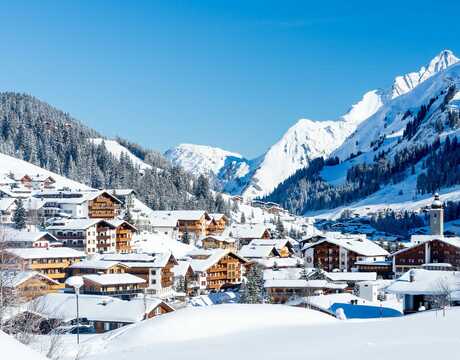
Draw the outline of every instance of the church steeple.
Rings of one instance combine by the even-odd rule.
[[[442,236],[444,231],[443,216],[443,204],[440,200],[439,194],[437,192],[434,196],[434,200],[431,205],[430,214],[430,222],[431,234],[434,235],[438,235]]]

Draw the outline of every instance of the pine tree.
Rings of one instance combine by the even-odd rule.
[[[190,235],[188,231],[188,227],[186,226],[185,225],[184,231],[182,237],[182,242],[185,244],[190,244]]]
[[[249,270],[246,276],[247,280],[240,290],[240,303],[253,304],[259,304],[269,302],[264,288],[263,271],[262,267],[258,265],[253,265]]]
[[[16,207],[17,205],[15,212],[13,216],[13,220],[16,229],[21,230],[25,228],[26,226],[26,211],[23,205],[23,201],[19,198],[16,202]]]

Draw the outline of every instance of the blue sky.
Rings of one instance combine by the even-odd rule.
[[[0,1],[0,90],[29,93],[69,113],[107,136],[117,135],[161,151],[182,142],[207,144],[238,152],[249,157],[260,155],[300,118],[333,119],[342,114],[369,89],[388,86],[396,75],[417,69],[446,47],[460,54],[459,5],[457,1],[248,1],[100,1],[16,1],[12,2]]]

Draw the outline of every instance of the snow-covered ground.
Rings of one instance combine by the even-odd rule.
[[[94,138],[89,140],[97,145],[104,142],[105,146],[109,153],[111,153],[115,158],[120,159],[121,154],[123,153],[128,156],[131,161],[142,170],[143,169],[150,169],[151,167],[129,151],[128,149],[117,142],[117,141],[113,140],[98,138]]]
[[[457,326],[460,321],[460,308],[449,309],[444,318],[441,312],[426,312],[404,317],[372,320],[337,320],[325,314],[311,310],[280,305],[229,305],[187,308],[85,340],[82,345],[85,349],[85,358],[103,360],[153,359],[152,357],[171,360],[184,358],[206,360],[216,359],[227,360],[256,358],[269,360],[274,359],[368,360],[407,359],[429,360],[446,358],[455,359],[460,343]],[[68,346],[65,359],[72,359],[75,354],[75,347]]]
[[[0,175],[12,173],[16,175],[22,175],[26,174],[33,175],[42,175],[51,176],[56,182],[56,188],[68,187],[77,190],[77,189],[84,190],[91,188],[79,182],[74,181],[30,163],[7,155],[0,153]]]
[[[27,360],[44,360],[47,358],[30,348],[22,344],[12,337],[0,331],[0,350],[2,359]]]

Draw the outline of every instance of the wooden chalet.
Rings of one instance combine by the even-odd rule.
[[[136,227],[126,221],[122,220],[111,220],[110,223],[115,227],[116,243],[116,253],[132,253],[132,248],[131,243],[133,234],[137,231]]]
[[[191,265],[193,270],[201,274],[200,285],[202,288],[204,284],[205,290],[214,291],[226,288],[234,287],[240,285],[242,280],[243,267],[248,261],[230,250],[218,249],[209,252],[210,255],[206,258],[202,256],[196,256],[192,255]]]
[[[36,271],[12,271],[4,270],[1,275],[3,279],[3,289],[7,295],[10,293],[20,298],[20,301],[28,301],[51,292],[55,292],[58,287],[59,289],[59,282]]]
[[[389,253],[374,242],[367,239],[365,235],[351,235],[336,233],[328,233],[325,238],[314,243],[305,245],[302,250],[306,259],[306,262],[309,267],[319,268],[328,271],[340,270],[341,271],[351,271],[357,269],[356,262],[361,261],[385,261]]]
[[[106,191],[102,191],[88,198],[88,217],[94,219],[113,219],[117,216],[119,212],[119,208],[122,204],[121,200],[120,200],[108,192]]]
[[[67,279],[68,269],[71,265],[84,259],[85,253],[69,248],[63,247],[49,248],[11,248],[6,250],[0,268],[2,269],[24,271],[36,271],[50,278],[59,284],[51,285],[52,289],[63,289],[66,277]]]
[[[225,214],[217,213],[211,213],[209,215],[211,219],[209,222],[207,226],[207,230],[206,231],[208,235],[218,235],[223,233],[230,222],[228,218]]]
[[[236,240],[233,238],[223,236],[215,235],[209,235],[202,239],[202,247],[205,249],[223,249],[236,250]]]
[[[146,281],[139,277],[126,273],[114,273],[110,274],[96,274],[82,275],[84,284],[80,291],[84,294],[101,295],[105,295],[117,297],[124,299],[128,299],[142,292],[146,285]]]

